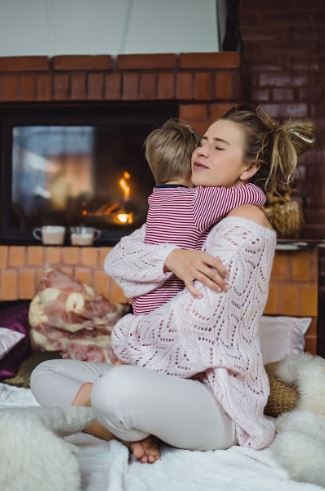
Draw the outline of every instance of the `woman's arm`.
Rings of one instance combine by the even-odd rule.
[[[170,277],[171,272],[184,281],[185,285],[193,296],[200,297],[200,293],[193,285],[194,280],[198,280],[214,291],[220,291],[227,288],[226,276],[227,272],[219,259],[201,251],[180,249],[171,244],[144,244],[145,225],[130,235],[123,237],[119,243],[109,252],[105,260],[104,269],[124,291],[125,295],[132,298],[149,292],[157,288]]]
[[[202,295],[193,285],[194,280],[197,280],[207,287],[216,292],[227,291],[228,287],[228,272],[218,256],[214,256],[201,251],[174,249],[168,256],[165,265],[165,269],[172,272],[183,281],[185,285],[194,298],[202,298]],[[272,228],[263,211],[255,205],[241,205],[230,212],[227,216],[235,216],[248,219],[266,228]]]
[[[104,266],[105,272],[112,277],[117,284],[122,288],[126,296],[132,298],[149,292],[161,285],[169,277],[171,273],[163,270],[167,258],[171,251],[175,249],[175,245],[169,244],[165,244],[153,245],[144,243],[145,225],[142,227],[131,234],[122,238],[108,254],[105,259]]]

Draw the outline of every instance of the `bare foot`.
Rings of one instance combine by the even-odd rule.
[[[159,459],[160,453],[157,439],[151,435],[146,438],[137,442],[130,442],[122,441],[130,450],[134,457],[142,463],[154,463]],[[93,420],[85,429],[85,432],[103,440],[109,441],[117,438],[97,420]],[[87,381],[86,383],[82,384],[71,405],[82,406],[91,406],[91,392],[93,384]]]
[[[134,457],[142,463],[155,463],[160,457],[160,452],[158,442],[156,438],[151,435],[146,438],[140,441],[134,442],[122,442],[127,445]]]

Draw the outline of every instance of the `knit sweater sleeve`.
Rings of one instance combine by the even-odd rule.
[[[104,266],[105,272],[112,277],[117,284],[121,287],[125,295],[131,298],[145,294],[155,289],[165,282],[171,275],[171,273],[164,273],[163,268],[168,256],[173,249],[175,249],[175,245],[166,243],[162,244],[144,244],[145,230],[145,224],[142,227],[131,234],[122,238],[108,254],[105,259]]]
[[[122,318],[114,328],[112,335],[112,344],[115,355],[125,363],[142,366],[167,374],[189,378],[200,373],[201,379],[212,391],[225,410],[235,422],[239,443],[256,448],[262,448],[271,442],[274,432],[274,425],[262,415],[269,393],[268,381],[263,366],[258,335],[258,322],[262,314],[267,298],[268,287],[275,245],[275,233],[248,220],[229,216],[213,228],[208,237],[204,247],[211,255],[217,252],[220,258],[229,271],[229,291],[222,293],[215,293],[199,283],[195,286],[203,293],[203,299],[194,299],[185,289],[172,300],[149,314],[135,316],[129,315]]]

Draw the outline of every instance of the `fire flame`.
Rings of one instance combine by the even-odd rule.
[[[128,201],[130,194],[130,187],[127,182],[131,177],[131,176],[128,171],[124,171],[123,176],[119,181],[119,184],[122,190],[123,194],[123,199],[124,201]]]
[[[110,217],[114,224],[123,225],[127,225],[132,224],[134,220],[134,216],[133,212],[127,211],[123,204],[129,200],[130,196],[131,187],[128,182],[131,178],[130,172],[124,171],[122,177],[117,181],[123,193],[123,198],[121,203],[106,204],[97,209],[96,211],[92,212],[86,209],[82,209],[82,216],[89,216]]]
[[[124,225],[133,223],[133,212],[127,213],[121,212],[123,213],[118,213],[116,216],[116,223],[122,224]]]

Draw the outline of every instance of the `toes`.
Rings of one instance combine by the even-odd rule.
[[[148,438],[138,442],[132,442],[129,447],[134,457],[142,463],[154,463],[160,458],[160,453],[158,445],[156,441],[149,437]]]
[[[143,457],[145,453],[143,445],[141,442],[136,442],[131,444],[131,451],[135,458],[139,459],[143,458]]]
[[[157,444],[154,440],[150,439],[143,441],[144,449],[144,450],[149,459],[150,462],[153,462],[157,460],[160,454],[159,448]]]

